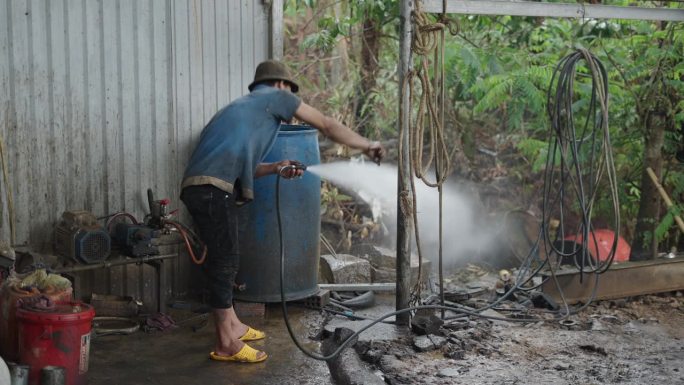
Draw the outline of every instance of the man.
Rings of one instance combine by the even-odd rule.
[[[232,102],[217,113],[204,128],[184,174],[181,197],[199,230],[199,236],[207,246],[206,269],[210,294],[209,304],[214,310],[215,329],[217,339],[214,349],[210,354],[211,359],[222,361],[261,362],[267,358],[266,353],[252,348],[244,342],[265,338],[265,333],[247,326],[239,320],[232,306],[233,288],[239,265],[237,207],[254,199],[253,180],[259,177],[280,172],[283,167],[293,164],[289,159],[273,163],[260,163],[273,145],[281,122],[290,120],[294,117],[311,125],[336,142],[361,150],[377,163],[383,158],[385,151],[379,142],[372,142],[302,101],[295,94],[300,87],[293,80],[286,66],[278,61],[271,60],[260,63],[256,68],[254,80],[249,86],[250,93]],[[289,178],[303,175],[303,170],[286,169],[284,176]]]

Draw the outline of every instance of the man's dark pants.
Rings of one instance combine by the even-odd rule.
[[[209,305],[216,309],[223,309],[232,307],[233,293],[233,287],[239,266],[238,229],[237,207],[233,195],[211,185],[186,186],[182,191],[181,198],[191,215],[199,231],[199,237],[206,244],[208,252],[204,267],[208,279],[209,299]]]

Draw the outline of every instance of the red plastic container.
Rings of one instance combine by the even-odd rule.
[[[30,366],[29,385],[38,385],[40,381],[40,372],[43,367],[51,365],[63,367],[66,373],[66,385],[85,385],[87,381],[88,364],[92,323],[95,313],[91,306],[80,302],[63,302],[57,304],[54,309],[46,311],[40,311],[32,309],[18,309],[16,314],[18,323],[19,349],[20,362]]]
[[[46,296],[55,302],[66,302],[72,300],[72,287],[60,292],[42,293],[37,290],[24,290],[16,286],[8,285],[3,285],[0,291],[0,355],[6,361],[19,361],[18,324],[17,326],[16,312],[19,301],[23,299],[28,299],[40,296],[41,294]]]
[[[606,229],[598,229],[589,233],[589,239],[588,246],[590,255],[596,260],[605,261],[609,255],[615,238],[615,234],[612,230]],[[619,235],[613,262],[627,262],[631,253],[631,246]],[[583,238],[581,234],[566,237],[565,239],[581,244]]]

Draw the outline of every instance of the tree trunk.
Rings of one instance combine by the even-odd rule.
[[[335,59],[331,61],[331,66],[330,87],[333,88],[337,87],[344,81],[348,80],[349,62],[349,56],[347,42],[346,38],[338,38],[338,40],[334,50],[334,55]],[[344,13],[341,2],[335,2],[333,6],[333,11],[336,19],[341,19],[344,17]]]
[[[644,148],[644,161],[641,182],[641,196],[631,253],[630,260],[645,260],[655,258],[657,251],[655,239],[655,230],[659,221],[660,208],[661,200],[656,187],[648,175],[646,170],[649,166],[659,178],[662,174],[663,159],[662,151],[667,123],[667,116],[660,112],[652,112],[645,118],[645,126],[646,130]]]
[[[357,93],[358,97],[355,114],[357,123],[361,128],[361,134],[367,136],[373,136],[372,129],[365,124],[372,118],[372,110],[368,109],[369,97],[371,93],[376,87],[376,79],[379,66],[378,60],[380,45],[380,29],[377,22],[367,15],[363,25],[361,48],[361,79]]]

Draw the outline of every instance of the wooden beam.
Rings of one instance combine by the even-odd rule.
[[[401,151],[400,162],[398,169],[397,230],[396,257],[396,310],[402,310],[408,308],[410,299],[410,273],[411,236],[413,229],[413,213],[411,207],[411,179],[409,143],[410,102],[408,93],[403,86],[405,78],[412,68],[411,59],[412,22],[411,18],[414,2],[413,0],[401,0],[401,33],[400,38],[399,93],[400,113],[398,127],[398,136],[401,141],[399,147]],[[396,321],[398,325],[408,325],[410,320],[410,314],[407,312],[396,315]]]
[[[531,1],[513,0],[447,0],[446,13],[466,14],[550,17],[588,19],[622,19],[641,20],[684,21],[684,9],[631,7],[623,6],[611,6],[581,3],[547,3]],[[426,13],[442,13],[442,0],[423,0],[421,9]]]
[[[598,300],[623,298],[640,295],[680,290],[684,290],[684,257],[680,256],[672,259],[660,258],[654,260],[633,262],[615,263],[604,273],[599,276],[594,299]],[[545,281],[542,287],[542,291],[550,296],[560,304],[562,300],[560,295],[561,291],[565,299],[569,304],[574,304],[579,302],[586,303],[591,297],[595,287],[596,277],[593,273],[584,273],[580,283],[580,275],[576,267],[556,272],[557,283],[549,273],[542,274]]]
[[[668,209],[672,207],[673,203],[665,190],[661,184],[658,178],[651,167],[647,167],[646,171],[657,189],[659,193],[665,202]],[[674,219],[679,227],[683,235],[684,233],[684,220],[678,215],[674,215]]]

